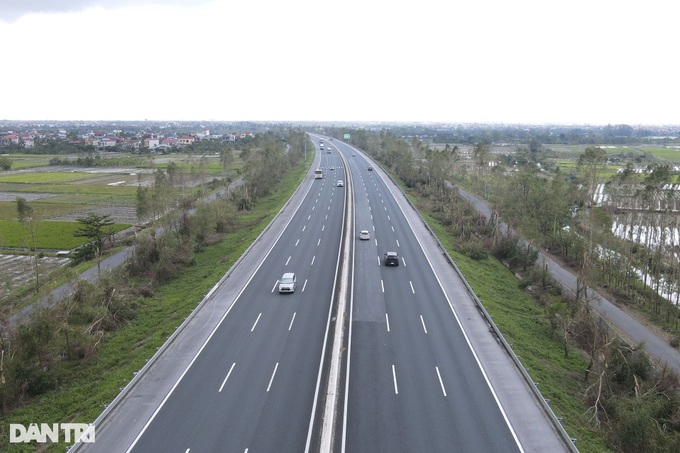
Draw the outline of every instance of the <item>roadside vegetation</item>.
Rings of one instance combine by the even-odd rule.
[[[585,296],[587,287],[608,290],[617,300],[661,323],[674,340],[678,334],[677,300],[669,302],[656,294],[662,283],[642,284],[646,275],[677,290],[677,257],[673,252],[679,244],[653,247],[650,242],[615,237],[611,227],[617,207],[598,203],[593,198],[601,183],[608,182],[610,199],[623,192],[654,214],[626,220],[626,225],[641,225],[651,230],[658,226],[676,227],[664,186],[680,182],[665,162],[650,163],[640,172],[633,172],[634,162],[621,163],[622,172],[607,166],[607,151],[595,146],[581,147],[570,172],[562,171],[548,160],[556,155],[531,138],[511,151],[511,155],[500,154],[487,141],[466,146],[465,152],[456,144],[432,145],[416,139],[404,140],[387,131],[334,130],[336,138],[350,132],[353,144],[368,152],[399,182],[448,250],[527,369],[581,451],[667,452],[680,451],[680,394],[677,375],[667,369],[656,367],[641,345],[631,345],[594,315]],[[560,258],[579,275],[576,294],[565,293],[542,266],[536,266],[537,253],[514,233],[503,230],[501,221],[507,222],[519,233]],[[458,185],[488,200],[493,211],[489,220],[456,194]]]
[[[242,160],[239,171],[222,182],[208,179],[189,190],[181,182],[181,172],[172,166],[156,171],[154,185],[139,188],[137,203],[138,214],[151,224],[148,234],[141,234],[134,243],[135,250],[121,270],[102,272],[97,282],[79,281],[74,296],[33,311],[29,320],[12,330],[3,329],[0,344],[3,352],[0,382],[0,400],[5,431],[13,423],[29,424],[38,421],[91,423],[181,323],[267,225],[296,189],[311,164],[304,161],[304,133],[291,130],[279,134],[269,133],[259,134],[236,153],[231,151],[221,156],[225,172],[235,166],[235,153]],[[7,431],[0,434],[0,451],[25,451],[27,445],[9,445]],[[97,230],[81,228],[96,245]],[[65,444],[50,444],[46,451],[64,451]],[[243,182],[230,189],[225,183],[243,177]],[[105,225],[106,219],[91,219],[90,226]],[[208,193],[218,194],[214,201],[203,201]]]

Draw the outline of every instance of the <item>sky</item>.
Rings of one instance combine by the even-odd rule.
[[[478,123],[680,125],[680,60],[678,56],[678,9],[671,0],[581,0],[559,1],[531,0],[390,0],[1,0],[0,5],[0,119],[23,120],[357,121]]]

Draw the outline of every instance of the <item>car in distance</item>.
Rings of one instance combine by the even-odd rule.
[[[279,284],[278,289],[279,293],[293,293],[296,288],[296,275],[293,273],[284,273],[280,280],[279,279]]]
[[[338,180],[337,185],[337,187],[343,187],[344,185],[343,181],[342,180]]]
[[[362,240],[369,240],[370,238],[370,234],[368,230],[361,230],[359,234],[359,239]]]
[[[334,166],[330,166],[329,169],[330,170],[334,171],[335,170]]]
[[[373,171],[373,167],[372,166],[368,166],[367,169],[369,171]]]
[[[398,254],[395,252],[385,252],[384,257],[384,264],[387,266],[397,266],[399,265],[399,261]]]

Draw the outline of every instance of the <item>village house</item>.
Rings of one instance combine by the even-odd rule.
[[[183,146],[192,144],[195,142],[195,138],[192,136],[186,135],[182,135],[184,136],[180,136],[178,139],[179,144]]]

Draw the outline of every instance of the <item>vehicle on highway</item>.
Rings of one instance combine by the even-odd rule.
[[[359,239],[362,240],[369,240],[370,238],[370,234],[368,230],[361,230],[359,234]]]
[[[284,273],[280,280],[279,279],[279,284],[278,289],[279,293],[293,293],[296,288],[296,277],[295,273]]]
[[[373,167],[372,166],[368,166],[367,169],[369,171],[373,171]]]
[[[352,157],[355,157],[355,154],[352,154]]]
[[[335,170],[334,166],[330,166],[332,167],[329,167],[329,171],[330,170],[334,171]]]
[[[315,172],[315,179],[323,179],[323,173],[322,169],[316,169]]]
[[[343,187],[344,185],[343,181],[342,180],[338,180],[337,185],[337,187]]]
[[[384,264],[387,266],[397,266],[399,265],[399,261],[398,254],[395,252],[385,252],[384,257]]]
[[[327,152],[327,154],[331,154],[331,150],[329,149]]]

